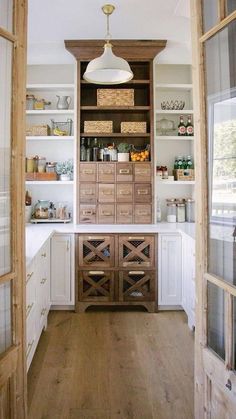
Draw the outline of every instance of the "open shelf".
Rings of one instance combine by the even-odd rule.
[[[26,88],[28,89],[26,90],[34,90],[53,91],[72,90],[74,89],[74,84],[27,84]]]
[[[83,132],[79,135],[82,137],[94,137],[118,138],[132,138],[141,137],[145,137],[149,138],[150,137],[150,133],[123,133],[84,133]]]
[[[185,114],[193,114],[193,110],[170,110],[156,109],[156,113],[159,114],[180,114],[178,115]]]
[[[54,109],[51,109],[47,110],[26,110],[26,114],[29,115],[41,115],[59,114],[70,114],[70,115],[74,114],[74,110],[57,110],[59,109],[52,110]]]
[[[155,140],[162,141],[167,141],[171,140],[176,141],[190,141],[188,140],[192,141],[194,140],[194,136],[166,136],[162,135],[164,136],[157,136],[156,135]]]
[[[82,106],[79,108],[83,111],[99,111],[97,112],[104,111],[131,111],[131,112],[136,110],[141,111],[148,111],[150,110],[150,106],[113,106],[115,107],[107,106],[109,107],[103,106]]]
[[[26,140],[29,141],[72,141],[74,140],[74,136],[26,136]]]
[[[137,79],[135,80],[130,80],[130,81],[123,84],[123,85],[127,86],[125,85],[130,85],[139,84],[137,85],[146,84],[144,85],[150,84],[150,80],[142,79]],[[91,86],[91,83],[86,81],[82,79],[81,82],[81,84],[86,84]],[[104,87],[104,85],[100,85],[102,86],[103,89]],[[99,85],[96,85],[96,89],[97,87]],[[109,87],[111,88],[110,85]]]
[[[193,84],[187,84],[189,83],[183,84],[179,83],[174,84],[170,83],[156,83],[155,87],[159,89],[160,90],[168,90],[166,89],[175,90],[184,90],[191,91],[193,87]]]
[[[158,185],[177,185],[175,186],[180,185],[194,185],[195,183],[195,181],[171,181],[165,180],[161,181],[157,180]]]
[[[56,185],[60,186],[67,185],[73,185],[74,183],[74,181],[25,181],[26,185]]]

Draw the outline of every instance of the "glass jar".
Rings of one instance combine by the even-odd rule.
[[[193,199],[189,198],[186,201],[186,221],[189,222],[195,222],[195,201]]]
[[[183,203],[177,203],[177,222],[180,223],[185,222],[185,204]]]
[[[48,219],[48,212],[50,204],[51,203],[47,200],[38,200],[37,204],[35,205],[34,212],[34,218],[39,219]]]
[[[177,223],[176,222],[177,219],[176,204],[172,202],[167,202],[167,222]]]
[[[46,171],[46,158],[44,157],[38,157],[38,172],[41,173]]]
[[[31,173],[35,172],[35,158],[33,157],[27,157],[26,160],[26,171],[27,173]]]
[[[46,172],[49,173],[55,173],[56,171],[56,162],[47,162],[46,165]]]
[[[34,110],[34,104],[36,100],[34,95],[29,95],[31,94],[27,95],[26,96],[26,109],[29,110]]]

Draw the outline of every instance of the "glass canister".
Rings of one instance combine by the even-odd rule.
[[[189,198],[187,199],[186,200],[186,221],[189,222],[195,222],[195,201],[193,199]]]
[[[174,202],[167,202],[167,222],[169,222],[176,223],[177,218],[176,205]]]
[[[26,171],[27,173],[31,173],[35,172],[35,159],[32,155],[32,157],[27,157],[26,160]]]
[[[185,204],[183,203],[177,203],[177,222],[180,223],[185,222]]]
[[[38,200],[38,201],[35,206],[34,211],[34,218],[39,219],[48,219],[49,212],[48,212],[50,204],[51,203],[47,200]]]
[[[44,157],[38,157],[38,172],[41,173],[46,171],[46,158]]]
[[[36,100],[35,96],[33,94],[30,94],[26,95],[26,109],[29,110],[33,110],[34,108],[34,104]]]

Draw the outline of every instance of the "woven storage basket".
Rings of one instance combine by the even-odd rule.
[[[113,131],[113,121],[85,121],[84,124],[84,132],[87,133],[112,133]]]
[[[174,171],[173,169],[173,174],[176,181],[194,181],[195,177],[194,173],[194,169],[175,169]]]
[[[47,125],[34,125],[30,126],[27,126],[26,129],[26,136],[49,136],[50,134],[50,127]]]
[[[147,131],[147,123],[145,122],[121,122],[121,133],[146,133]]]
[[[134,89],[98,89],[97,92],[97,106],[134,106]]]

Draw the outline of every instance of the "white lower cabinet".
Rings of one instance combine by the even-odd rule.
[[[192,330],[195,326],[195,240],[188,236],[185,236],[183,240],[183,296],[182,305],[187,315],[188,319],[188,325]]]
[[[51,303],[50,302],[50,239],[48,239],[37,254],[27,269],[26,276],[26,349],[27,369],[29,368],[42,331],[47,325],[47,318]]]
[[[74,305],[74,234],[55,234],[51,240],[51,284],[50,291],[52,306],[59,306]]]
[[[158,285],[159,283],[158,292],[158,306],[166,306],[166,308],[175,308],[182,305],[182,240],[181,235],[177,234],[158,234]]]

